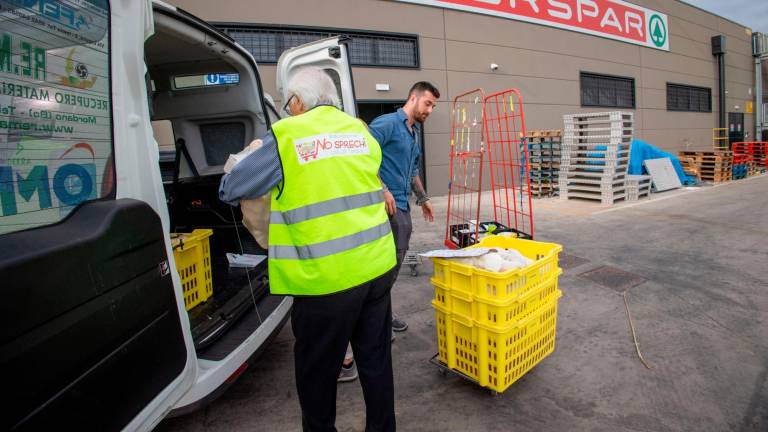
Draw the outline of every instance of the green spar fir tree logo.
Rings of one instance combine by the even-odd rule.
[[[649,31],[651,39],[655,46],[661,48],[666,44],[667,40],[667,31],[666,26],[663,21],[659,15],[654,14],[649,21]]]

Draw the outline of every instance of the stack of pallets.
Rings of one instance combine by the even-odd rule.
[[[768,165],[768,142],[734,142],[732,148],[735,160],[741,156],[748,156],[749,158],[747,170],[749,176],[761,174],[761,172],[765,172]],[[734,166],[738,163],[734,160]],[[733,176],[736,176],[735,171]]]
[[[733,156],[732,179],[735,180],[743,179],[747,177],[749,173],[749,168],[751,164],[752,160],[751,156],[744,154],[734,154]]]
[[[695,158],[686,157],[680,156],[679,160],[684,171],[685,175],[696,177],[696,179],[700,179],[699,174],[698,167],[695,162]]]
[[[557,195],[559,171],[560,171],[560,162],[562,134],[562,130],[535,130],[529,132],[526,138],[529,151],[529,163],[530,169],[531,191],[532,196],[537,197],[551,197]]]
[[[628,175],[626,179],[626,201],[636,201],[643,197],[647,197],[650,198],[651,186],[651,175]]]
[[[701,180],[717,183],[731,180],[732,176],[733,158],[733,153],[729,151],[702,151],[696,152],[686,151],[682,151],[678,154],[683,158],[687,158],[692,159],[694,164],[699,172]]]
[[[618,112],[608,112],[564,115],[565,126],[563,144],[561,150],[561,160],[559,180],[559,193],[562,200],[575,198],[597,200],[604,204],[610,204],[626,198],[626,173],[629,162],[630,148],[633,132],[633,113]]]

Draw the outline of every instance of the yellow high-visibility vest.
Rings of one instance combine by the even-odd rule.
[[[377,175],[382,158],[380,146],[361,121],[331,106],[319,106],[303,114],[283,119],[273,125],[283,171],[283,183],[272,190],[269,232],[269,251],[268,260],[270,287],[272,294],[301,295],[326,295],[354,287],[380,276],[392,268],[396,262],[394,242],[385,208],[382,188]]]

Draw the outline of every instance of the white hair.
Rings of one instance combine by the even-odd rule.
[[[296,94],[302,101],[306,110],[309,110],[319,105],[323,104],[332,105],[341,108],[336,86],[330,76],[323,70],[317,67],[301,67],[291,78],[287,85],[286,98]]]

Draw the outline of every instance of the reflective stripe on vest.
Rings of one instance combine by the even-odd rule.
[[[294,224],[332,214],[364,207],[384,202],[384,198],[383,191],[380,190],[337,198],[282,212],[278,211],[272,211],[270,217],[270,223],[277,224]]]
[[[271,201],[268,261],[270,291],[274,294],[304,296],[327,295],[360,285],[382,275],[396,265],[396,253],[377,173],[381,163],[381,147],[361,121],[332,106],[319,106],[303,114],[283,119],[273,124],[283,171],[283,182],[280,196],[273,190]]]
[[[273,245],[269,245],[269,257],[275,259],[299,259],[303,260],[320,258],[350,250],[365,244],[376,240],[389,234],[391,230],[389,221],[354,234],[323,242],[302,246],[295,246]]]

